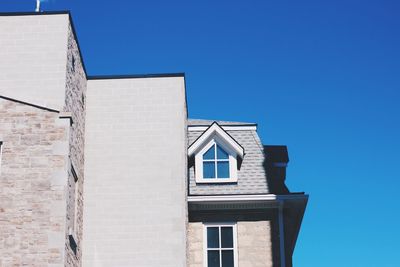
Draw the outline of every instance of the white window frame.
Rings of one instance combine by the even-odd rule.
[[[237,234],[237,223],[235,222],[214,222],[212,223],[203,223],[203,265],[204,267],[208,267],[208,251],[207,242],[208,244],[207,235],[207,228],[212,227],[219,227],[219,248],[211,249],[210,250],[218,250],[220,253],[220,264],[222,267],[222,255],[221,251],[224,250],[221,246],[221,227],[232,227],[233,243],[234,265],[234,267],[238,267],[238,255]],[[231,249],[224,249],[227,250],[233,250]]]
[[[195,156],[195,173],[196,183],[230,183],[237,182],[237,155],[233,149],[220,138],[218,136],[214,136]],[[229,178],[203,178],[203,156],[213,145],[217,145],[221,147],[229,156]],[[217,165],[214,167],[217,168]]]

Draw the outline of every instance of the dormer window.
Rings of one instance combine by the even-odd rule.
[[[243,148],[228,134],[216,123],[214,123],[189,147],[188,152],[189,157],[194,157],[196,183],[232,183],[237,182],[237,174],[238,166],[237,159],[238,157],[243,158],[244,154]]]
[[[212,146],[207,150],[207,152],[203,154],[203,179],[223,179],[230,178],[229,163],[229,154],[225,150],[221,148],[221,146],[213,142]]]

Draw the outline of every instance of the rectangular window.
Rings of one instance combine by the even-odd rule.
[[[78,176],[72,164],[71,165],[71,172],[74,179],[74,197],[74,213],[72,229],[70,229],[69,238],[71,248],[74,253],[77,254],[77,242],[76,238],[78,237],[78,209],[79,189],[79,181]]]
[[[72,164],[71,165],[71,170],[74,180],[74,214],[73,227],[73,231],[76,236],[77,233],[77,225],[78,209],[79,185],[78,176]]]
[[[214,144],[203,154],[203,178],[206,179],[230,178],[229,169],[229,154],[224,150],[216,143],[212,143]]]
[[[237,265],[236,224],[232,223],[210,224],[204,224],[204,259],[207,267],[236,267]]]

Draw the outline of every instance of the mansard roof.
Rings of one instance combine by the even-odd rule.
[[[240,168],[238,171],[238,179],[237,183],[221,184],[217,185],[213,184],[196,184],[194,172],[194,166],[190,166],[189,173],[189,195],[205,195],[228,194],[266,194],[270,193],[267,177],[266,169],[264,165],[265,161],[264,148],[256,131],[256,127],[247,127],[250,126],[256,126],[256,123],[238,122],[232,122],[216,121],[230,136],[244,148],[245,154],[242,160]],[[188,147],[194,143],[203,133],[206,129],[199,127],[190,127],[193,128],[188,131]],[[205,126],[214,122],[213,120],[196,120],[188,119],[188,126]]]

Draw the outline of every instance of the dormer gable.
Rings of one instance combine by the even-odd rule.
[[[237,171],[239,167],[238,164],[243,158],[245,153],[243,147],[233,138],[216,122],[214,122],[196,140],[192,143],[188,149],[188,157],[194,157],[195,169],[196,183],[232,183],[237,182]]]
[[[188,155],[190,158],[194,154],[211,139],[214,138],[218,139],[221,143],[225,143],[227,147],[229,147],[236,152],[239,157],[244,158],[244,148],[233,138],[216,122],[213,122],[203,133],[203,134],[196,139],[189,147],[188,151]]]

